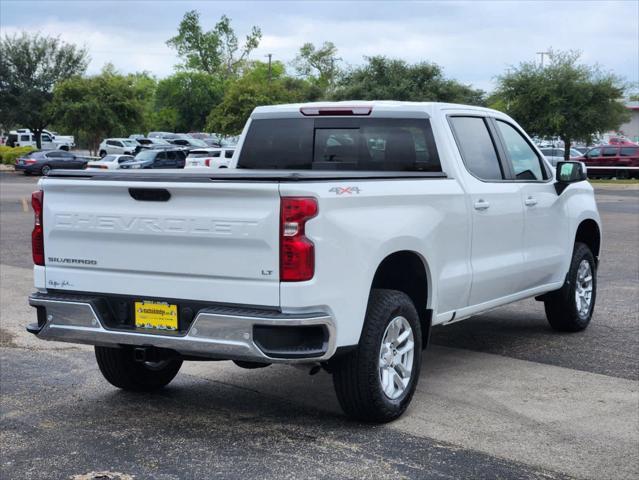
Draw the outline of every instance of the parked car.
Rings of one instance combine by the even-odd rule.
[[[87,163],[87,160],[79,157],[70,152],[59,150],[51,150],[45,151],[41,150],[31,152],[22,157],[16,159],[14,167],[16,171],[23,171],[25,175],[33,174],[48,175],[53,169],[84,169]]]
[[[120,164],[120,169],[169,169],[184,168],[187,153],[184,149],[172,148],[170,149],[155,149],[143,150],[138,153],[132,161]]]
[[[176,138],[174,139],[168,139],[168,142],[172,144],[185,147],[189,149],[200,148],[205,148],[209,145],[202,140],[191,138]]]
[[[172,135],[172,132],[153,131],[148,133],[147,138],[162,138],[166,135]]]
[[[635,143],[624,137],[617,136],[615,137],[610,137],[608,141],[609,146],[610,145],[621,146],[639,146],[639,144]]]
[[[587,151],[585,155],[577,160],[583,161],[589,167],[639,167],[639,145],[627,145],[623,146],[611,145],[603,146],[595,147]],[[601,176],[623,178],[627,178],[632,177],[639,178],[639,170],[609,169],[598,168],[590,170],[589,176],[594,177]]]
[[[581,162],[560,162],[555,172],[518,124],[501,112],[480,107],[434,103],[342,102],[256,108],[251,116],[232,162],[237,170],[176,172],[87,172],[43,179],[32,197],[35,215],[32,243],[35,292],[28,300],[37,310],[37,320],[27,328],[40,339],[95,344],[96,359],[106,380],[125,390],[154,391],[170,383],[184,362],[204,358],[233,360],[243,368],[265,367],[272,363],[297,363],[315,371],[320,365],[332,374],[338,401],[348,415],[365,421],[386,422],[399,417],[408,407],[419,380],[422,355],[432,326],[451,323],[528,297],[543,301],[548,322],[557,331],[574,332],[587,328],[595,307],[601,224],[594,195]],[[137,158],[169,153],[150,150],[141,152]]]
[[[75,147],[74,138],[73,136],[57,136],[47,130],[43,130],[41,134],[41,150],[56,150],[56,149],[68,151]],[[23,147],[27,146],[36,147],[37,143],[36,136],[28,129],[18,129],[18,130],[10,132],[7,141],[7,145],[13,147]]]
[[[206,138],[202,140],[210,147],[221,147],[222,145],[222,140],[217,137],[213,136]]]
[[[87,169],[106,169],[110,170],[115,169],[119,169],[121,164],[127,162],[134,161],[135,157],[130,155],[106,155],[98,161],[89,161],[87,164]]]
[[[187,134],[191,136],[191,138],[193,138],[203,140],[208,139],[206,138],[211,138],[212,135],[210,133],[200,132],[190,132]]]
[[[171,145],[168,141],[162,138],[158,137],[149,137],[147,138],[138,138],[136,141],[144,148],[152,148],[153,146],[160,145]]]
[[[186,159],[185,168],[198,167],[223,168],[229,168],[232,160],[235,149],[229,148],[207,148],[205,149],[195,149],[190,151]]]
[[[559,161],[564,161],[564,148],[552,148],[546,147],[544,148],[540,148],[540,150],[545,157],[551,164],[552,166],[556,166]],[[582,157],[582,153],[578,150],[571,148],[570,151],[570,158],[575,158]]]
[[[139,150],[140,145],[136,140],[128,138],[109,138],[102,141],[99,146],[98,151],[101,158],[109,154],[114,154],[135,155]]]

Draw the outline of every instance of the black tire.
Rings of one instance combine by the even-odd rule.
[[[50,166],[45,164],[46,165],[43,165],[40,171],[41,175],[46,176],[50,173],[51,169],[51,167]]]
[[[116,348],[95,346],[95,355],[100,370],[106,380],[116,387],[131,391],[151,391],[160,389],[170,383],[177,374],[182,364],[182,360],[174,357],[153,364],[146,362],[135,361],[133,348],[129,347]]]
[[[67,146],[62,146],[61,145],[60,150],[65,151],[69,151],[69,147]]]
[[[103,150],[99,152],[99,156],[100,158],[104,158],[107,154],[107,152]]]
[[[546,316],[552,328],[562,332],[576,332],[584,330],[590,323],[595,306],[597,281],[596,276],[596,263],[592,252],[586,244],[577,242],[574,247],[570,268],[562,288],[554,292],[547,294],[544,301]],[[592,290],[588,307],[580,310],[577,306],[576,293],[578,282],[578,275],[580,266],[584,261],[589,263],[592,280]],[[585,285],[581,282],[580,286]]]
[[[376,289],[371,292],[364,324],[359,343],[356,349],[335,360],[332,368],[334,385],[339,402],[346,415],[355,419],[370,422],[382,423],[391,421],[401,416],[409,405],[416,388],[419,377],[421,364],[422,338],[420,321],[414,305],[410,298],[401,291]],[[379,367],[381,346],[385,331],[390,322],[398,316],[404,317],[408,322],[412,330],[414,343],[412,367],[408,384],[401,395],[395,399],[389,398],[383,391]]]

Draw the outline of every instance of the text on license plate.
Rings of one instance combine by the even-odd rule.
[[[178,324],[177,305],[163,302],[146,301],[135,302],[135,326],[139,328],[157,329],[164,330],[178,330]]]

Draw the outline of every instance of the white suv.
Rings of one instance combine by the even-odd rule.
[[[235,151],[235,148],[207,148],[205,149],[191,150],[186,160],[185,168],[196,167],[225,168],[229,168]]]
[[[110,154],[114,154],[135,155],[140,145],[136,140],[128,138],[110,138],[103,140],[99,147],[99,156],[102,158]]]

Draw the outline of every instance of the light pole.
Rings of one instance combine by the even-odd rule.
[[[271,83],[272,71],[272,53],[268,53],[268,54],[264,56],[268,57],[268,80],[269,84]]]
[[[548,51],[543,51],[539,52],[536,52],[536,54],[541,56],[541,68],[545,67],[544,66],[544,56],[546,55],[550,56],[552,52]]]

